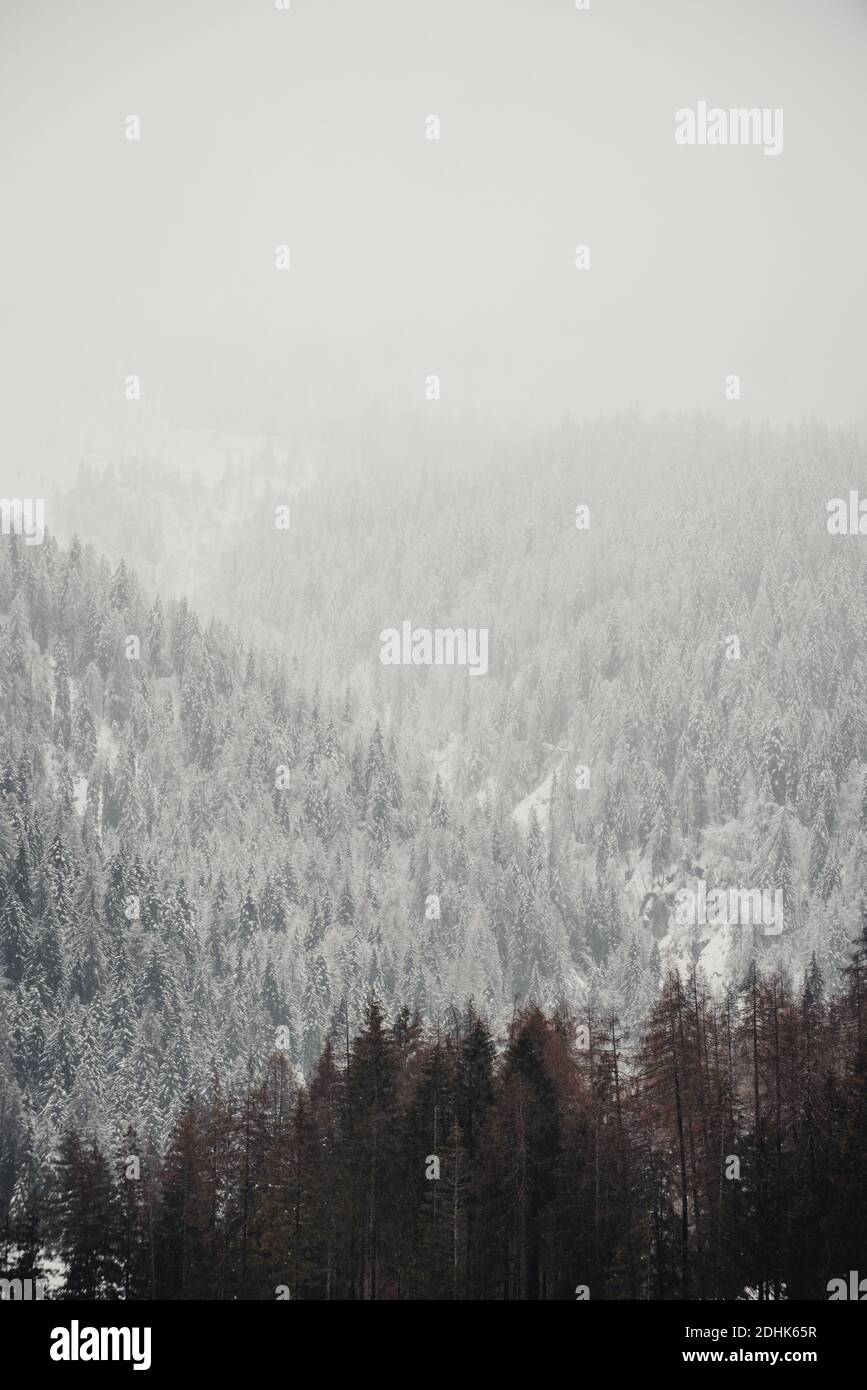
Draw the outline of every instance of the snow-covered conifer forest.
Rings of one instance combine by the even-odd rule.
[[[134,1201],[170,1202],[171,1163],[219,1123],[229,1188],[249,1106],[280,1088],[280,1130],[261,1139],[260,1163],[289,1164],[307,1102],[337,1106],[372,1043],[385,1048],[411,1159],[414,1221],[432,1200],[420,1161],[450,1143],[474,1154],[485,1124],[504,1125],[517,1058],[530,1049],[533,1093],[558,1084],[555,1058],[583,1024],[596,1041],[578,1063],[576,1104],[612,1124],[609,1182],[632,1184],[637,1161],[664,1218],[676,1224],[677,1186],[654,1178],[654,1151],[635,1153],[636,1134],[670,1143],[671,1066],[681,1046],[692,1151],[688,1200],[703,1201],[703,1165],[757,1137],[798,1174],[818,1143],[831,1145],[844,1172],[854,1127],[864,1139],[857,1055],[864,951],[867,730],[865,719],[865,552],[857,538],[828,533],[829,455],[864,467],[858,440],[814,426],[786,432],[731,430],[698,417],[654,424],[627,417],[538,439],[533,458],[499,455],[478,466],[451,504],[449,448],[414,475],[371,459],[347,473],[336,461],[298,498],[288,547],[261,499],[293,493],[289,462],[266,452],[250,469],[228,533],[217,528],[215,502],[199,488],[199,590],[213,597],[208,610],[145,585],[136,540],[108,558],[81,536],[34,546],[10,536],[0,552],[2,627],[2,1217],[6,1250],[57,1240],[75,1263],[75,1205],[89,1181],[113,1184],[119,1219],[131,1156],[150,1173]],[[484,614],[492,664],[483,681],[456,667],[383,667],[378,638],[396,588],[417,618]],[[782,889],[781,931],[755,923],[678,922],[678,892],[694,884]],[[651,1252],[649,1229],[619,1226],[595,1279],[653,1297],[698,1274]],[[79,479],[70,501],[97,531],[144,505],[142,461]],[[318,1269],[319,1245],[306,1252],[299,1290],[395,1290],[393,1270]],[[555,1165],[590,1120],[574,1118],[551,1143],[550,1202],[560,1201]],[[705,1218],[722,1240],[728,1219],[752,1222],[754,1196],[728,1214],[714,1194]],[[737,1270],[744,1283],[808,1278],[780,1265]],[[617,471],[639,455],[647,460],[624,508]],[[167,506],[146,539],[157,559],[174,520]],[[576,470],[592,521],[583,533],[573,523]],[[484,1079],[463,1075],[472,1038],[484,1052]],[[670,1043],[671,1010],[687,1019],[693,1043]],[[642,1246],[639,1266],[619,1274],[623,1240]],[[528,466],[535,476],[533,510],[517,505]],[[531,1276],[522,1264],[508,1275],[513,1296]],[[229,1266],[207,1292],[238,1288]],[[753,1061],[761,1072],[758,1112],[751,1089]],[[557,1263],[538,1277],[557,1290]],[[412,555],[404,537],[420,515]]]
[[[819,1301],[867,1265],[861,1170],[867,1132],[867,423],[864,405],[863,130],[867,28],[852,1],[538,0],[283,0],[48,6],[4,1],[0,15],[0,123],[16,132],[0,156],[5,201],[0,274],[0,1282],[46,1279],[51,1299]]]

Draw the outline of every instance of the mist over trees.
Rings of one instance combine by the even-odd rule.
[[[815,1295],[846,1241],[833,1229],[827,1183],[852,1180],[858,1118],[860,997],[849,968],[862,929],[867,822],[864,551],[858,537],[828,535],[825,505],[864,470],[858,439],[814,424],[787,431],[725,429],[700,416],[649,424],[627,415],[464,460],[457,431],[425,434],[410,468],[395,441],[360,440],[356,456],[327,456],[314,484],[272,454],[244,477],[198,488],[198,518],[176,479],[139,463],[81,480],[62,512],[82,535],[33,547],[10,535],[0,545],[0,1225],[7,1253],[61,1249],[70,1289],[170,1290],[169,1296],[274,1296],[269,1279],[300,1297],[563,1297],[579,1283],[599,1297],[738,1297],[745,1286]],[[364,1230],[364,1166],[347,1139],[358,1048],[373,1047],[372,996],[394,1112],[416,1137],[374,1173],[376,1211],[397,1182],[402,1226],[345,1251],[345,1228]],[[693,881],[784,889],[783,934],[737,931],[720,959],[711,936],[673,929],[671,893]],[[215,1145],[246,1236],[204,1224],[202,1269],[154,1265],[153,1221],[174,1227],[172,1171],[194,1173],[204,1211],[214,1201],[200,1146]],[[490,629],[490,673],[380,666],[379,631],[404,621]],[[300,1205],[306,1237],[252,1252],[250,1202],[265,1239],[264,1191],[286,1217],[293,1148],[319,1144],[328,1088],[338,1157]],[[536,1126],[538,1184],[496,1235],[493,1208],[514,1183],[514,1127]],[[484,1116],[460,1109],[457,1059],[476,1023],[486,1033]],[[185,515],[198,565],[189,598],[159,583],[160,554],[172,553]],[[95,1190],[110,1229],[104,1251],[76,1253]],[[279,1179],[236,1181],[238,1115],[244,1114],[245,1162],[276,1163]],[[570,1033],[593,1019],[593,1078]],[[346,1221],[321,1210],[322,1194],[345,1182]],[[728,1153],[747,1156],[740,1185],[720,1174]],[[120,1180],[120,1157],[142,1153],[142,1178]],[[595,1176],[573,1194],[562,1156]],[[444,1095],[432,1136],[426,1087]],[[274,508],[292,502],[291,530],[274,527]],[[442,1178],[424,1178],[427,1154],[439,1155]],[[432,1243],[425,1261],[406,1253],[416,1238]],[[214,1276],[212,1239],[230,1251]],[[125,517],[120,554],[111,519]]]

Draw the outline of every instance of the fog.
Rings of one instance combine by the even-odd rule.
[[[843,422],[862,411],[865,312],[863,136],[867,111],[867,9],[855,0],[732,0],[597,0],[583,13],[568,0],[375,0],[295,0],[287,13],[268,0],[33,3],[3,0],[0,25],[2,231],[2,440],[8,474],[70,460],[96,426],[133,412],[157,412],[184,428],[281,433],[326,418],[351,421],[366,407],[435,409],[506,428],[639,405],[644,410],[699,408],[781,423],[810,412]],[[676,144],[674,111],[698,104],[784,110],[784,148],[776,158],[755,147],[686,147]],[[141,402],[125,402],[123,382],[140,375]],[[425,401],[425,379],[440,376],[441,400]],[[726,401],[723,382],[739,375],[741,400]],[[275,269],[275,246],[290,247],[290,270]],[[589,247],[589,270],[575,269],[575,245]],[[125,138],[127,116],[139,117],[140,140]],[[428,116],[439,117],[440,139],[425,138]]]

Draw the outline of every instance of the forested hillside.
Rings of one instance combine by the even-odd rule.
[[[2,997],[0,1020],[0,1219],[19,1223],[70,1123],[111,1150],[128,1123],[156,1151],[168,1145],[184,1100],[239,1086],[278,1045],[293,1082],[312,1074],[331,1030],[356,1035],[372,993],[393,1023],[402,1007],[436,1030],[472,999],[502,1041],[517,1003],[617,1018],[625,1048],[633,1051],[669,968],[685,979],[694,961],[719,1001],[757,969],[769,978],[788,970],[794,991],[813,969],[835,997],[861,926],[867,828],[865,669],[867,566],[861,537],[828,535],[826,503],[864,469],[856,440],[812,426],[786,433],[727,431],[700,418],[645,425],[632,417],[559,433],[467,467],[445,429],[425,437],[412,471],[393,450],[384,462],[339,456],[298,494],[272,457],[206,578],[214,612],[206,619],[183,597],[156,592],[166,517],[135,490],[143,464],[99,481],[105,516],[139,513],[154,587],[138,580],[136,527],[128,527],[130,558],[105,558],[88,543],[0,541],[0,810]],[[697,881],[783,891],[783,932],[677,927],[670,905],[675,889]],[[490,628],[491,671],[381,666],[379,631],[404,622]],[[291,529],[274,526],[275,509],[293,496]],[[90,523],[113,548],[97,506]],[[580,505],[590,507],[589,529],[574,524]]]
[[[593,949],[577,967],[583,980],[604,955],[608,984],[619,970],[608,949],[622,937],[604,903],[613,880],[627,923],[670,874],[699,865],[709,884],[760,883],[786,890],[786,950],[796,935],[799,966],[816,950],[833,979],[857,923],[867,721],[864,697],[867,571],[861,538],[827,534],[827,501],[847,494],[866,466],[861,439],[814,423],[783,432],[730,427],[700,416],[647,423],[635,414],[509,444],[477,438],[448,416],[369,425],[354,438],[325,436],[239,463],[228,449],[221,480],[193,486],[142,458],[83,478],[57,511],[120,560],[119,544],[158,581],[176,553],[196,555],[196,589],[209,613],[283,650],[297,671],[338,706],[347,687],[398,747],[416,754],[427,778],[439,772],[450,810],[473,825],[487,805],[495,820],[515,815],[523,831],[539,820],[556,909],[546,935],[557,940],[579,900]],[[489,628],[491,669],[482,680],[454,670],[379,665],[379,633],[404,621]],[[714,960],[721,978],[738,978],[745,963]],[[291,503],[291,530],[275,527],[275,508]],[[667,942],[680,958],[708,942]],[[577,507],[588,507],[587,527],[576,527]],[[575,787],[578,767],[587,769],[588,788]]]
[[[489,1025],[470,1008],[442,1029],[424,1031],[405,1008],[389,1027],[378,1004],[369,1003],[358,1034],[328,1041],[308,1087],[295,1085],[286,1056],[278,1051],[252,1068],[244,1086],[188,1099],[162,1161],[132,1127],[109,1149],[89,1131],[70,1127],[21,1232],[16,1252],[19,1275],[41,1277],[50,1250],[66,1274],[60,1297],[194,1299],[635,1299],[822,1300],[849,1296],[849,1270],[858,1270],[867,1237],[861,1172],[867,1129],[864,1009],[867,927],[856,945],[842,997],[829,1002],[815,964],[797,989],[781,973],[762,981],[752,968],[742,989],[716,1004],[693,973],[686,982],[673,971],[650,1015],[640,1051],[628,1060],[615,1020],[516,1010],[502,1055],[497,1056]]]

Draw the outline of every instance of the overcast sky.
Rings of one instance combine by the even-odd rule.
[[[4,0],[0,4],[0,177],[4,207],[0,233],[0,443],[20,457],[121,396],[126,373],[140,372],[144,401],[160,403],[181,423],[231,430],[281,430],[301,407],[351,412],[364,397],[424,403],[424,378],[440,374],[443,410],[470,408],[489,420],[554,420],[637,403],[648,411],[696,406],[787,420],[812,412],[845,421],[864,408],[867,2],[861,0],[597,0],[583,13],[567,0],[294,0],[288,14],[258,0]],[[702,100],[723,107],[784,108],[784,150],[776,159],[755,148],[682,148],[674,141],[674,111]],[[722,382],[733,371],[741,376],[742,402],[726,405]],[[574,269],[575,244],[590,245],[590,271]],[[291,270],[273,268],[278,243],[291,247]],[[141,141],[125,140],[124,120],[140,117]],[[441,140],[425,140],[425,117],[441,120]]]

